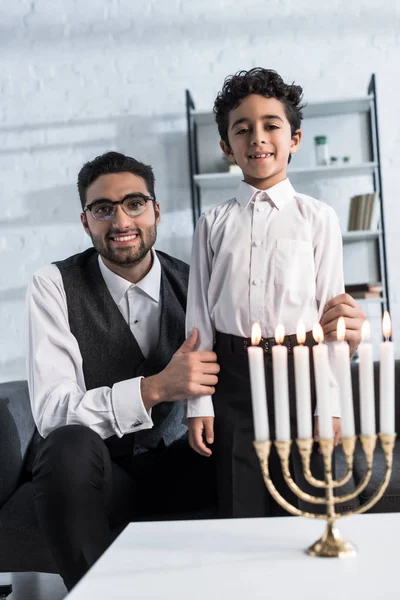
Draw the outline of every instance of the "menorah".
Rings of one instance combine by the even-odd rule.
[[[373,496],[365,503],[346,513],[336,513],[336,504],[347,502],[359,495],[367,486],[371,478],[374,452],[377,439],[376,435],[360,435],[359,437],[366,459],[366,469],[363,477],[352,492],[342,495],[335,495],[335,490],[345,485],[351,478],[353,471],[353,459],[357,436],[342,439],[343,450],[346,460],[346,473],[339,479],[335,480],[332,476],[332,456],[334,449],[334,439],[319,439],[324,465],[324,480],[316,479],[312,474],[310,468],[310,460],[314,439],[297,439],[296,443],[301,457],[305,480],[312,486],[325,490],[325,497],[317,497],[305,492],[295,483],[290,472],[289,461],[292,441],[275,441],[275,446],[280,459],[284,479],[290,490],[301,500],[314,504],[326,504],[326,514],[317,514],[303,510],[289,503],[277,490],[271,478],[269,471],[269,458],[272,441],[254,442],[255,449],[259,459],[264,480],[270,494],[285,510],[294,515],[317,519],[325,519],[327,522],[324,534],[305,551],[310,555],[320,557],[340,557],[355,556],[356,550],[352,543],[343,539],[335,525],[335,521],[345,516],[364,513],[377,503],[383,495],[390,481],[393,459],[393,451],[396,435],[384,434],[379,434],[380,441],[385,455],[386,468],[383,480]]]
[[[393,343],[389,341],[391,327],[389,314],[385,313],[383,320],[383,331],[385,339],[380,346],[380,435],[376,435],[372,346],[367,342],[369,335],[369,323],[365,321],[362,332],[363,342],[359,349],[359,358],[361,435],[355,436],[349,348],[345,340],[345,326],[343,318],[339,319],[334,357],[340,396],[342,438],[341,442],[346,461],[346,471],[342,477],[335,479],[332,474],[332,464],[334,445],[331,409],[329,405],[329,372],[328,347],[323,343],[323,334],[319,323],[313,327],[313,337],[318,344],[312,348],[319,419],[320,436],[319,443],[324,465],[324,480],[313,477],[310,466],[314,440],[312,436],[311,420],[309,349],[304,345],[305,333],[303,324],[299,324],[297,335],[298,345],[293,349],[295,373],[298,437],[296,443],[301,459],[305,481],[314,488],[325,491],[325,496],[313,495],[301,489],[291,475],[289,462],[292,445],[290,431],[287,350],[282,344],[284,337],[283,327],[278,325],[275,336],[277,344],[272,349],[274,384],[276,437],[275,445],[279,458],[284,479],[288,487],[299,499],[312,505],[326,504],[325,512],[314,513],[297,507],[287,501],[275,487],[269,471],[269,460],[271,449],[265,387],[263,349],[258,346],[261,338],[261,328],[257,322],[252,325],[252,345],[248,350],[255,433],[254,445],[260,464],[265,484],[272,497],[290,514],[316,519],[325,519],[327,523],[324,535],[307,549],[308,555],[320,557],[345,557],[355,555],[356,551],[352,543],[343,539],[335,526],[335,520],[346,516],[364,513],[376,504],[383,495],[390,481],[393,461],[393,452],[396,436],[394,432],[394,352]],[[386,466],[384,477],[374,494],[368,501],[346,512],[336,512],[336,506],[353,500],[366,488],[371,479],[374,454],[378,436],[384,453]],[[366,468],[363,477],[351,492],[340,495],[340,488],[349,482],[353,473],[354,454],[358,436],[366,459]]]

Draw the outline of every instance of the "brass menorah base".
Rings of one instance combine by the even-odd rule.
[[[387,487],[391,477],[393,458],[393,451],[396,435],[379,434],[380,441],[385,455],[386,468],[383,480],[373,496],[364,504],[351,511],[344,513],[336,513],[335,508],[336,504],[347,502],[359,495],[367,486],[371,478],[374,452],[376,444],[377,436],[359,436],[366,460],[366,470],[363,477],[354,490],[347,494],[335,496],[334,490],[343,486],[350,480],[353,470],[353,460],[357,437],[345,438],[341,441],[346,460],[346,472],[339,480],[334,480],[332,476],[332,454],[334,450],[334,439],[320,439],[319,441],[324,463],[324,480],[317,479],[312,474],[310,468],[310,460],[314,439],[297,439],[296,443],[301,457],[304,476],[306,481],[314,487],[325,490],[325,498],[314,496],[305,492],[295,483],[290,472],[289,461],[291,446],[291,441],[284,442],[274,441],[280,459],[284,479],[289,488],[299,499],[312,504],[326,504],[326,514],[317,514],[302,510],[288,502],[277,490],[270,476],[269,469],[269,458],[271,447],[271,441],[253,442],[259,459],[264,480],[268,490],[273,498],[288,512],[294,515],[317,519],[325,519],[327,523],[326,529],[322,537],[306,550],[309,555],[319,557],[342,558],[356,555],[356,550],[352,543],[343,539],[335,526],[335,521],[340,518],[366,512],[379,501]]]

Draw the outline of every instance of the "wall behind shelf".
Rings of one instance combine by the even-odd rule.
[[[26,285],[34,269],[88,247],[88,241],[79,224],[79,205],[75,184],[77,172],[84,162],[106,150],[118,149],[154,165],[162,214],[157,247],[187,260],[190,255],[192,228],[188,172],[184,90],[190,88],[199,110],[209,110],[226,74],[261,64],[277,69],[287,81],[294,80],[304,86],[308,100],[319,100],[363,96],[372,71],[377,74],[388,253],[394,335],[400,353],[400,278],[397,270],[400,263],[399,222],[400,113],[398,109],[400,49],[398,3],[367,0],[332,0],[328,3],[312,0],[295,3],[291,0],[249,0],[241,4],[234,0],[202,0],[201,4],[184,0],[150,0],[145,3],[134,0],[43,0],[3,2],[0,75],[0,150],[1,172],[0,210],[0,380],[25,377],[23,354],[23,306]],[[337,138],[347,151],[345,120]],[[335,188],[334,194],[341,198],[341,189]]]

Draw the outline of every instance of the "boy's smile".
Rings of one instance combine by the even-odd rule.
[[[293,136],[283,103],[275,98],[267,98],[258,94],[251,94],[242,100],[238,106],[230,112],[228,130],[229,146],[221,141],[221,148],[230,160],[237,163],[242,170],[246,182],[259,189],[267,189],[280,182],[286,178],[289,155],[295,153],[299,146],[302,134],[301,130],[296,131]]]

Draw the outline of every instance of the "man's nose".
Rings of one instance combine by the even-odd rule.
[[[112,219],[112,221],[116,227],[121,230],[128,229],[132,227],[133,219],[126,214],[123,209],[121,205],[118,205],[114,208],[116,209]]]

